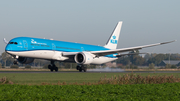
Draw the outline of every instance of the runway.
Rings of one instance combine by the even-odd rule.
[[[73,71],[60,71],[56,72],[44,71],[0,71],[0,73],[180,73],[180,71],[132,71],[134,72],[130,71],[89,71],[85,72]]]

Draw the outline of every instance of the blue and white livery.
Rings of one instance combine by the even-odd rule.
[[[9,42],[4,39],[4,42],[7,43],[5,50],[8,54],[12,55],[15,59],[15,64],[17,63],[16,60],[20,63],[24,64],[28,64],[33,62],[34,59],[43,59],[51,61],[51,63],[48,67],[51,71],[56,70],[54,71],[58,71],[58,69],[54,64],[55,61],[59,61],[76,63],[78,64],[77,69],[81,72],[82,70],[86,72],[87,68],[83,65],[88,64],[101,64],[112,61],[116,60],[118,56],[120,56],[121,53],[130,51],[137,50],[148,47],[160,45],[170,43],[175,41],[173,41],[153,44],[141,46],[127,48],[117,49],[117,46],[121,28],[122,24],[122,22],[118,22],[118,23],[115,29],[107,42],[105,46],[100,46],[77,43],[53,40],[36,38],[28,37],[18,37],[11,40]]]

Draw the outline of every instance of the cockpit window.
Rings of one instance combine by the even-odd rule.
[[[14,42],[9,42],[9,44],[14,44]]]
[[[15,42],[9,42],[9,44],[13,44],[17,45],[19,43]]]

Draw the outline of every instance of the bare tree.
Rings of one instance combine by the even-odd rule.
[[[12,57],[8,54],[5,52],[3,52],[0,57],[3,62],[4,62],[4,66],[6,67],[7,65],[7,61],[13,61]]]

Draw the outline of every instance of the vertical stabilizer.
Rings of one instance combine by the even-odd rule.
[[[104,47],[111,49],[116,49],[117,47],[118,42],[121,28],[122,25],[122,21],[118,22],[118,23],[116,27],[111,35],[109,39]]]

